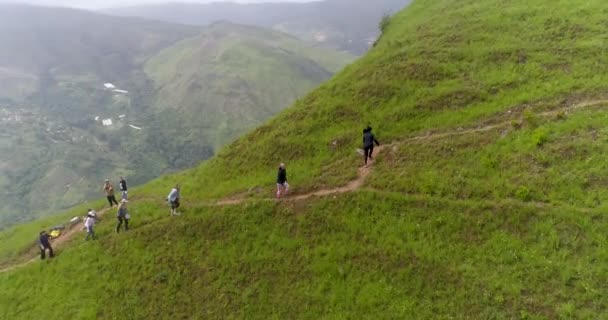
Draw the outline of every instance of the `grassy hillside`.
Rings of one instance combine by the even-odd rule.
[[[347,51],[357,55],[365,53],[378,35],[378,25],[383,15],[397,12],[409,4],[410,0],[325,0],[296,3],[248,3],[214,2],[202,4],[186,3],[172,3],[144,5],[106,10],[107,13],[122,16],[133,16],[192,25],[207,25],[222,21],[270,28],[284,32],[320,46]]]
[[[9,191],[0,195],[0,229],[63,209],[100,196],[100,180],[126,175],[131,185],[139,184],[165,173],[190,167],[212,156],[217,148],[271,116],[328,78],[353,58],[347,54],[312,48],[283,34],[266,30],[223,24],[214,26],[203,32],[201,28],[133,18],[118,18],[77,10],[0,4],[0,29],[10,31],[0,34],[0,84],[8,84],[0,89],[0,185]],[[112,127],[102,125],[102,119],[112,119]],[[104,88],[110,82],[115,88]]]
[[[392,19],[377,48],[272,120],[224,149],[218,156],[195,169],[177,175],[162,177],[137,191],[142,200],[132,203],[136,229],[129,234],[112,234],[112,220],[101,223],[99,241],[84,244],[78,238],[53,261],[0,274],[2,309],[6,318],[31,318],[51,309],[49,316],[110,319],[128,314],[133,319],[159,318],[208,319],[240,318],[257,319],[279,318],[442,319],[602,319],[608,306],[602,298],[608,293],[605,241],[607,224],[605,180],[606,116],[608,85],[604,14],[608,8],[604,1],[461,1],[419,0]],[[360,133],[369,122],[384,145],[362,188],[350,193],[281,203],[267,200],[272,194],[275,165],[286,161],[294,194],[344,185],[358,176]],[[160,200],[175,181],[183,184],[184,216],[169,219]],[[209,206],[215,198],[232,197],[246,201],[232,206]],[[43,303],[31,299],[42,291],[55,294]]]
[[[278,32],[270,32],[264,29],[221,23],[210,27],[197,37],[185,40],[165,50],[146,63],[145,70],[153,81],[156,89],[154,106],[161,110],[178,111],[181,125],[192,129],[187,134],[193,137],[207,137],[213,144],[215,150],[250,129],[255,127],[284,108],[341,69],[345,63],[353,60],[352,56],[327,50],[312,48],[300,41]]]

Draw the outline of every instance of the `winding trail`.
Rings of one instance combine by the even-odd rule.
[[[66,228],[59,237],[51,240],[51,244],[55,252],[57,252],[57,249],[63,247],[71,240],[76,237],[77,234],[82,233],[82,228],[81,230],[82,223],[78,223]],[[22,260],[19,262],[12,265],[4,266],[0,269],[0,273],[4,273],[23,266],[27,265],[36,261],[40,260],[39,254],[39,248],[37,244],[34,244],[28,251],[22,255],[25,257],[33,256],[34,257],[26,261]],[[96,212],[99,218],[103,217],[111,208],[106,208]]]
[[[465,129],[460,128],[456,130],[437,132],[431,132],[421,135],[409,137],[393,143],[375,148],[375,157],[382,153],[386,148],[401,145],[410,142],[430,140],[475,133],[481,133],[503,128],[512,127],[514,120],[518,120],[522,117],[516,114],[515,117],[507,118],[508,120],[492,124]],[[329,189],[323,189],[302,194],[289,196],[281,201],[297,201],[306,200],[315,197],[323,197],[351,192],[361,188],[370,174],[374,164],[375,160],[372,160],[368,167],[360,167],[356,178],[343,186]],[[565,107],[559,108],[535,114],[540,117],[547,117],[556,116],[561,113],[567,113],[575,110],[608,105],[608,100],[589,100]],[[242,196],[232,197],[219,200],[214,202],[210,201],[195,203],[190,203],[196,206],[220,206],[239,205],[253,200]],[[24,266],[39,260],[38,253],[39,248],[35,245],[23,255],[24,257],[35,256],[31,259],[24,258],[21,262],[6,266],[0,269],[0,273],[4,273]],[[80,224],[76,224],[59,237],[53,240],[52,244],[55,251],[63,247],[81,231]],[[149,198],[134,198],[134,201],[140,201],[144,202],[158,200]],[[113,208],[106,208],[97,213],[100,218]],[[534,204],[544,208],[547,204]],[[278,201],[273,198],[266,201]]]
[[[288,196],[281,200],[290,201],[299,201],[308,199],[314,197],[322,197],[350,192],[351,192],[362,187],[370,173],[375,160],[371,160],[368,167],[360,167],[358,170],[357,178],[347,183],[346,185],[339,187],[327,189],[323,189],[303,194]],[[246,198],[232,198],[230,199],[221,200],[215,203],[216,206],[237,205],[251,200]],[[374,151],[376,158],[386,146],[382,145],[375,148]],[[276,201],[273,198],[272,201]]]

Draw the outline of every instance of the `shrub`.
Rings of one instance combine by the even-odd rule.
[[[540,128],[536,130],[535,130],[532,137],[534,144],[538,147],[542,146],[544,144],[548,141],[548,132],[544,128]]]
[[[390,24],[391,20],[391,16],[389,14],[385,13],[379,23],[379,30],[383,35]]]
[[[524,186],[520,186],[515,192],[515,195],[519,200],[527,202],[532,200],[532,195],[530,189]]]

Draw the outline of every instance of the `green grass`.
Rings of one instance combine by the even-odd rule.
[[[22,224],[0,231],[0,241],[3,245],[0,248],[0,267],[22,262],[32,247],[37,244],[39,231],[48,230],[55,226],[67,224],[71,218],[84,216],[89,208],[98,208],[102,207],[101,201],[98,202],[85,204],[72,208],[68,211],[58,214],[38,219],[32,222]]]
[[[583,3],[563,1],[553,9],[551,17],[545,14],[541,0],[534,8],[513,3],[507,12],[486,9],[491,1],[429,2],[419,1],[395,17],[378,46],[368,54],[274,119],[229,146],[214,159],[195,170],[174,179],[192,181],[192,185],[184,191],[193,195],[214,197],[245,191],[249,188],[272,183],[271,169],[280,162],[287,162],[293,169],[295,185],[308,189],[342,184],[354,175],[354,150],[360,146],[360,129],[369,123],[374,127],[381,142],[396,141],[404,137],[432,130],[454,129],[478,123],[507,111],[530,104],[538,104],[547,108],[554,108],[571,99],[588,99],[604,95],[608,82],[606,57],[600,53],[607,49],[608,43],[602,40],[606,27],[595,17],[593,8],[602,7],[598,0]],[[578,29],[576,36],[563,32]],[[330,146],[334,140],[338,142],[337,149]],[[553,14],[569,18],[554,19]],[[188,180],[186,176],[196,176],[197,180]]]
[[[98,231],[100,239],[86,244],[79,239],[52,262],[27,266],[23,270],[0,275],[3,284],[2,301],[11,301],[12,308],[3,304],[4,317],[27,319],[42,312],[51,318],[66,316],[76,319],[125,317],[129,319],[284,318],[312,319],[323,318],[369,318],[380,319],[407,318],[436,319],[468,314],[478,318],[524,318],[591,317],[607,306],[601,298],[605,292],[608,269],[600,264],[592,268],[586,267],[606,257],[607,252],[595,244],[605,240],[606,221],[574,210],[540,210],[534,206],[515,202],[450,201],[431,197],[409,197],[391,193],[359,192],[338,197],[290,205],[258,204],[192,211],[178,219],[165,218],[142,227],[138,218],[149,213],[146,209],[134,206],[134,230],[129,234],[112,235],[113,221],[104,221]],[[30,297],[52,291],[62,302],[51,298],[40,301]]]
[[[0,274],[0,307],[5,318],[32,318],[46,312],[50,318],[215,319],[600,319],[605,317],[608,274],[605,203],[606,104],[558,113],[565,107],[607,96],[608,70],[605,14],[608,8],[603,1],[519,1],[419,0],[393,18],[375,49],[274,119],[230,145],[207,163],[182,173],[161,177],[137,190],[138,195],[149,200],[132,203],[134,230],[127,234],[112,234],[113,218],[101,222],[99,240],[87,244],[76,238],[55,260]],[[277,163],[286,161],[294,193],[342,185],[357,176],[361,128],[370,123],[385,147],[362,190],[338,196],[281,203],[259,200],[271,197]],[[183,185],[185,215],[171,220],[162,200],[176,181]],[[234,195],[252,198],[238,207],[204,207],[204,201]],[[505,124],[483,132],[454,134],[463,130],[501,123]],[[455,133],[441,138],[407,140],[412,137],[444,132]],[[52,291],[54,295],[41,302],[32,297]]]
[[[519,129],[508,126],[481,134],[465,134],[442,139],[421,140],[396,146],[395,150],[387,151],[380,160],[370,183],[370,187],[414,194],[423,194],[458,199],[476,199],[480,200],[518,198],[522,200],[549,203],[558,205],[565,204],[588,208],[601,206],[608,198],[605,175],[606,165],[604,161],[608,147],[607,131],[604,125],[608,119],[603,111],[608,104],[594,109],[574,111],[563,119],[552,117],[538,119],[537,126],[526,125]]]

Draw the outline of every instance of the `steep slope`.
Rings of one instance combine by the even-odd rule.
[[[325,50],[308,48],[298,41],[276,32],[258,29],[252,30],[227,24],[217,25],[204,32],[202,28],[129,18],[118,18],[77,10],[0,4],[0,29],[8,31],[0,33],[0,83],[9,84],[0,88],[0,186],[8,191],[0,195],[0,229],[42,215],[47,215],[101,195],[99,182],[108,177],[128,176],[132,186],[167,172],[192,166],[212,156],[215,150],[241,133],[271,116],[326,79],[352,59],[351,55]],[[222,51],[218,61],[207,52],[194,50],[201,42]],[[274,52],[281,49],[298,51],[279,57]],[[247,59],[248,65],[242,65],[240,59]],[[211,74],[206,66],[216,67]],[[221,115],[234,115],[224,120]],[[272,81],[281,78],[280,85]],[[206,121],[197,121],[202,115]]]
[[[606,233],[604,161],[608,144],[604,136],[608,93],[604,13],[608,8],[604,1],[594,0],[578,3],[570,1],[420,0],[393,18],[377,48],[279,116],[224,149],[219,155],[196,169],[160,178],[136,192],[141,198],[132,202],[135,230],[128,234],[112,234],[112,222],[100,224],[100,240],[90,244],[76,241],[55,260],[0,274],[0,302],[7,318],[34,316],[51,309],[49,316],[110,319],[128,313],[133,318],[179,318],[316,319],[320,318],[419,319],[455,318],[600,319],[608,306],[603,298],[608,292],[608,268],[604,265]],[[296,197],[308,191],[344,186],[358,174],[360,131],[369,122],[384,145],[362,187],[355,192],[311,199],[278,202],[271,201],[275,164],[286,161]],[[168,219],[166,210],[158,200],[175,181],[183,183],[184,216]],[[31,298],[51,290],[62,298],[40,302]],[[213,206],[225,196],[246,201],[228,206]],[[91,265],[99,269],[86,287]]]
[[[393,13],[405,7],[411,0],[377,0],[373,1],[359,0],[324,0],[301,3],[255,3],[245,4],[226,2],[219,2],[204,4],[175,3],[154,5],[148,5],[114,9],[103,11],[112,14],[122,16],[134,16],[192,25],[206,25],[221,21],[227,21],[239,24],[253,25],[279,30],[322,46],[343,50],[359,55],[365,53],[378,35],[378,25],[383,15]]]
[[[161,110],[174,110],[178,113],[179,123],[191,129],[188,135],[195,137],[208,137],[215,149],[261,123],[312,89],[318,84],[328,79],[347,62],[353,60],[352,56],[309,47],[300,41],[280,33],[257,28],[222,23],[213,25],[198,36],[184,41],[164,51],[147,62],[145,70],[154,83],[156,89],[154,105]]]

